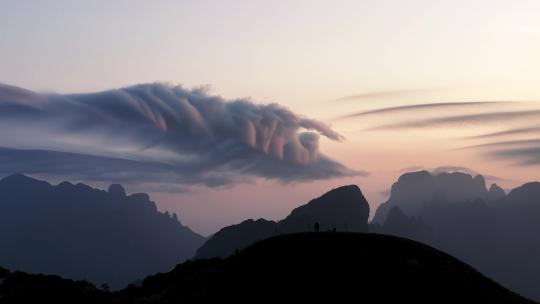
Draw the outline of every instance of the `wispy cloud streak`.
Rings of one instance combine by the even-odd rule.
[[[483,113],[475,114],[461,115],[420,119],[382,125],[371,128],[368,130],[388,130],[395,129],[418,128],[425,128],[475,124],[482,124],[496,122],[515,120],[519,119],[540,118],[540,110],[525,110],[521,111],[507,111]]]
[[[457,102],[435,103],[417,104],[384,108],[360,112],[344,115],[338,118],[339,119],[351,118],[372,115],[394,114],[398,113],[415,111],[422,110],[454,109],[457,108],[457,109],[474,107],[490,105],[498,105],[507,104],[513,102],[495,101],[478,101],[474,102]]]
[[[469,139],[485,139],[501,137],[517,135],[524,135],[540,133],[540,127],[528,127],[526,128],[519,128],[502,131],[489,133],[478,135],[467,137]]]
[[[376,91],[346,96],[334,99],[334,101],[342,101],[363,100],[374,100],[386,98],[395,98],[400,97],[417,95],[423,93],[435,91],[435,89],[396,89],[392,90],[386,90]]]

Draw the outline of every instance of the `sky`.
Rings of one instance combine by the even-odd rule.
[[[161,209],[178,213],[181,221],[206,236],[222,227],[249,218],[281,219],[293,208],[339,185],[359,184],[373,209],[387,198],[390,185],[404,172],[424,169],[433,171],[456,170],[482,174],[507,189],[538,178],[540,159],[540,94],[537,83],[540,66],[540,1],[381,0],[362,1],[0,1],[0,160],[0,174],[6,175],[13,171],[28,173],[56,182],[67,179],[103,187],[112,182],[122,182],[130,192],[148,191]]]

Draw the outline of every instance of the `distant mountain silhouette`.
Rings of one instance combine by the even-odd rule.
[[[127,195],[121,185],[111,185],[107,191],[98,190],[83,184],[74,185],[65,181],[57,186],[22,175],[16,174],[0,180],[0,265],[13,270],[20,270],[35,273],[55,274],[74,279],[86,279],[98,285],[106,283],[113,288],[121,288],[134,281],[156,272],[168,270],[178,263],[193,256],[197,248],[204,242],[204,238],[181,224],[175,215],[159,212],[147,194],[141,193]]]
[[[494,184],[491,185],[485,198],[486,198],[487,201],[495,201],[504,198],[506,195],[505,191],[501,187],[494,183]]]
[[[538,284],[540,277],[540,184],[536,182],[527,183],[512,190],[506,195],[500,187],[493,185],[487,191],[481,176],[473,177],[463,173],[432,175],[426,172],[404,173],[392,187],[392,193],[390,199],[379,207],[376,214],[379,218],[370,224],[371,230],[382,233],[405,236],[426,243],[451,254],[470,264],[498,282],[526,296],[540,300],[540,291]],[[411,228],[413,219],[422,223],[429,233],[424,230],[415,231]],[[400,216],[388,212],[390,207],[393,212],[397,206],[402,211]]]
[[[504,191],[496,185],[492,185],[489,191],[486,187],[485,180],[480,174],[474,177],[469,174],[459,172],[432,174],[427,171],[419,171],[402,174],[399,178],[391,187],[391,194],[389,200],[379,206],[373,219],[374,223],[382,224],[386,218],[389,211],[393,206],[398,206],[408,215],[418,215],[422,206],[426,203],[430,202],[435,198],[443,198],[449,202],[455,202],[467,200],[473,200],[478,198],[490,201],[503,197]]]
[[[209,239],[197,250],[196,258],[211,257],[226,257],[233,254],[236,251],[256,242],[277,234],[279,225],[276,222],[263,219],[254,220],[250,219],[239,224],[228,226],[222,229]]]
[[[428,226],[424,224],[419,217],[407,217],[398,206],[393,206],[390,210],[386,219],[383,225],[375,223],[370,225],[370,232],[389,234],[404,237],[426,240],[431,236],[431,232]]]
[[[106,291],[97,288],[89,282],[85,281],[76,281],[65,279],[55,275],[31,274],[20,272],[11,272],[4,268],[0,268],[0,303],[12,304],[27,303],[40,303],[71,304],[75,303],[80,304],[99,304],[112,303],[113,299],[112,294]]]
[[[354,185],[348,185],[331,190],[320,197],[312,200],[308,203],[295,209],[284,219],[278,222],[269,221],[262,219],[255,221],[251,220],[245,221],[239,224],[226,227],[216,233],[197,251],[196,258],[226,257],[232,254],[237,250],[248,246],[257,241],[279,234],[287,233],[313,231],[315,223],[318,223],[321,231],[329,230],[363,232],[368,232],[367,222],[369,215],[369,205],[358,186]]]
[[[510,191],[506,198],[506,202],[510,204],[524,204],[534,206],[540,205],[540,182],[530,182],[525,184]]]
[[[376,234],[322,232],[318,233],[302,233],[277,236],[257,243],[224,260],[218,259],[205,259],[187,262],[176,267],[173,271],[148,277],[143,281],[141,286],[128,288],[118,293],[116,300],[120,303],[169,303],[217,301],[221,302],[268,301],[298,301],[303,303],[327,301],[333,303],[354,301],[364,303],[534,303],[502,287],[453,257],[423,244],[401,238]]]

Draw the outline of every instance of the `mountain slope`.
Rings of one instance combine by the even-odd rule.
[[[113,295],[106,291],[97,288],[87,281],[75,281],[63,278],[53,275],[31,274],[20,272],[12,272],[0,267],[0,303],[6,304],[17,303],[53,303],[58,304],[62,303],[69,304],[75,303],[84,304],[111,303]]]
[[[243,249],[246,245],[251,244],[277,234],[277,230],[279,226],[276,222],[263,219],[254,220],[250,219],[236,225],[228,226],[222,229],[214,236],[207,240],[207,242],[197,250],[196,258],[211,257],[225,257],[231,255],[238,249]]]
[[[326,299],[335,302],[345,301],[391,303],[533,303],[513,293],[480,274],[471,267],[448,255],[423,244],[401,238],[375,234],[327,232],[323,233],[302,233],[277,236],[257,243],[224,260],[219,259],[199,260],[182,264],[169,273],[158,274],[145,279],[140,287],[129,288],[119,293],[118,301],[128,303],[168,303],[215,300],[224,301],[263,300],[268,301],[301,300],[305,302]]]
[[[388,202],[379,207],[376,214],[380,217],[387,213],[384,223],[371,223],[370,231],[407,237],[427,244],[450,254],[471,265],[491,278],[513,290],[536,300],[540,300],[540,290],[537,285],[540,280],[540,260],[538,256],[540,246],[540,182],[529,182],[512,190],[507,194],[499,187],[493,184],[488,191],[481,179],[464,173],[459,173],[432,175],[426,172],[415,172],[402,175],[392,188],[392,194]],[[391,212],[397,208],[402,212]],[[417,224],[423,224],[425,229]],[[446,175],[445,179],[439,178]]]
[[[127,195],[121,185],[111,185],[108,191],[94,189],[86,185],[64,182],[56,186],[22,175],[13,175],[0,180],[0,243],[3,247],[0,251],[0,265],[10,269],[36,273],[55,274],[74,279],[86,279],[98,285],[105,283],[116,289],[156,272],[169,270],[178,263],[192,256],[205,239],[180,223],[175,215],[159,212],[147,194],[141,193]]]
[[[354,185],[349,185],[336,188],[311,201],[306,204],[296,208],[284,219],[278,222],[269,221],[262,219],[256,221],[248,220],[241,223],[223,228],[206,241],[197,252],[195,258],[227,257],[236,251],[252,244],[256,241],[280,234],[286,233],[312,231],[316,222],[319,224],[321,231],[336,230],[341,231],[368,232],[367,222],[369,215],[369,205],[358,186]]]

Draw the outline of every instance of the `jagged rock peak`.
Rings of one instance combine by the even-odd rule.
[[[111,184],[108,189],[108,193],[116,198],[124,198],[126,197],[126,193],[122,185],[118,184]]]

